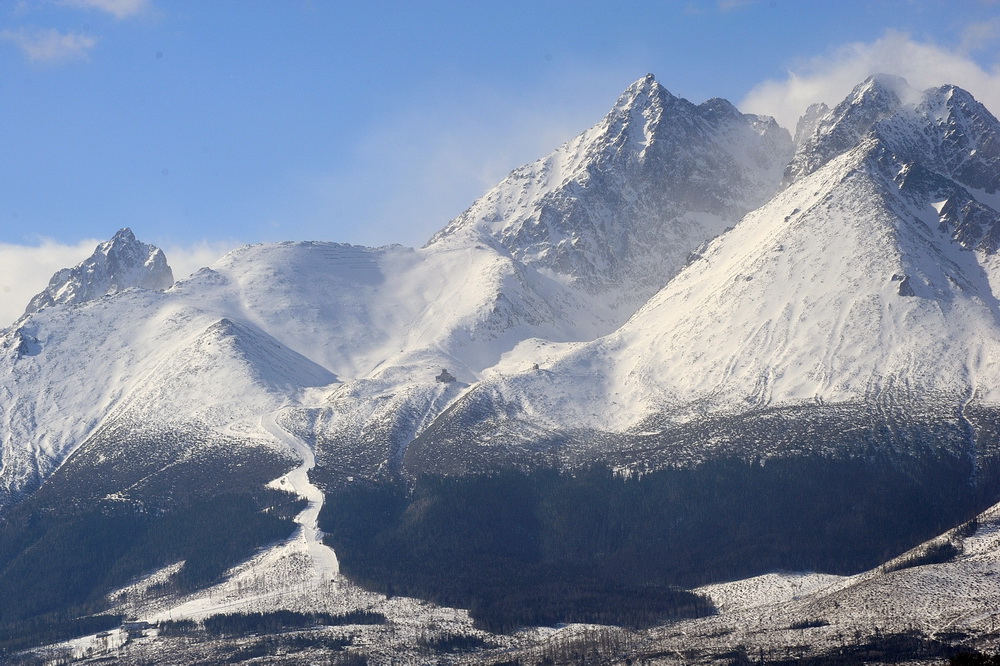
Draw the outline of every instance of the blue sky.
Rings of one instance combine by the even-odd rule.
[[[55,269],[78,262],[122,226],[131,226],[141,239],[163,246],[179,278],[239,243],[315,239],[374,245],[396,242],[418,246],[510,170],[543,154],[600,119],[627,84],[651,71],[672,92],[696,102],[723,96],[747,111],[772,114],[788,127],[810,101],[834,102],[874,70],[898,73],[919,86],[953,82],[968,88],[997,114],[1000,108],[1000,3],[982,1],[708,0],[644,2],[333,2],[291,0],[0,0],[0,327],[12,320]]]

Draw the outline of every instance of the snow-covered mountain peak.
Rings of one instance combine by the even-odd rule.
[[[919,147],[923,153],[914,157],[936,165],[934,169],[967,187],[994,195],[1000,188],[1000,121],[968,92],[955,86],[949,85],[925,90],[914,109],[924,142]],[[991,201],[996,209],[996,201]]]
[[[63,269],[54,274],[45,290],[33,297],[26,308],[25,314],[33,313],[45,307],[60,304],[78,304],[132,288],[164,290],[173,285],[173,275],[163,252],[155,246],[137,241],[131,229],[126,227],[120,230],[109,240],[98,245],[91,256],[73,268]]]
[[[828,120],[824,121],[824,132],[855,130],[862,136],[879,120],[892,114],[903,104],[912,104],[919,99],[919,91],[911,87],[905,79],[897,76],[885,74],[876,74],[869,77],[855,87],[832,111]]]
[[[740,114],[728,101],[713,99],[698,106],[671,94],[649,74],[628,87],[601,122],[534,163],[520,167],[432,238],[426,248],[442,247],[456,238],[501,249],[515,260],[619,311],[619,324],[681,268],[691,252],[769,198],[777,186],[792,151],[790,136],[769,118]]]
[[[798,149],[815,131],[821,119],[827,115],[830,111],[829,107],[823,102],[820,102],[811,104],[797,122],[793,142]]]
[[[877,122],[894,114],[906,100],[915,99],[916,95],[903,78],[877,73],[858,85],[838,104],[831,110],[824,111],[825,105],[812,105],[799,122],[796,133],[796,154],[785,171],[784,184],[789,184],[812,173],[837,156],[855,147]]]
[[[650,73],[630,84],[619,97],[609,115],[618,115],[628,110],[637,109],[653,106],[663,107],[678,99],[657,81],[654,75]]]
[[[851,101],[853,105],[859,105],[872,103],[879,104],[879,100],[904,99],[913,95],[913,89],[904,78],[890,74],[876,73],[865,79],[852,90],[847,99]]]
[[[1000,211],[1000,199],[993,196],[1000,187],[1000,122],[968,92],[953,85],[947,85],[918,92],[897,76],[877,75],[860,84],[832,111],[823,105],[812,105],[799,121],[796,133],[796,154],[786,170],[784,181],[785,187],[814,172],[836,157],[852,149],[870,134],[885,147],[891,160],[901,162],[910,173],[910,190],[916,181],[936,191],[937,203],[951,195],[942,193],[949,190],[969,188],[962,196]],[[942,182],[941,178],[952,181],[950,185]]]
[[[657,127],[665,111],[678,102],[677,98],[655,80],[651,73],[630,85],[618,99],[611,111],[606,117],[608,143],[619,149],[630,148],[636,153],[636,158],[641,159],[644,155],[644,149],[654,139]]]
[[[128,227],[123,227],[116,232],[108,242],[112,244],[132,244],[137,242],[134,232]]]
[[[693,140],[692,131],[697,127],[711,133],[724,133],[728,125],[734,124],[742,126],[747,124],[761,136],[768,134],[783,140],[783,133],[770,117],[743,114],[726,99],[712,98],[696,105],[685,99],[674,96],[649,73],[626,88],[602,123],[607,128],[604,134],[604,143],[616,154],[632,149],[620,157],[642,161],[663,151],[665,142],[672,149],[685,148],[678,143]]]

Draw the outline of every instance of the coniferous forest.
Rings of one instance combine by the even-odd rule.
[[[184,566],[166,583],[172,591],[181,592],[209,584],[220,577],[226,569],[250,557],[257,548],[289,536],[295,527],[292,517],[301,509],[302,501],[287,493],[265,488],[253,493],[229,494],[195,500],[163,513],[147,512],[133,505],[107,505],[84,511],[35,511],[29,501],[0,522],[0,653],[110,627],[121,622],[119,617],[80,618],[108,607],[107,594],[143,575],[183,560]]]
[[[839,458],[815,456],[752,462],[736,458],[710,461],[693,468],[673,468],[622,477],[601,466],[571,473],[547,469],[452,477],[437,476],[355,483],[329,493],[320,522],[347,575],[364,585],[388,594],[405,594],[469,609],[481,628],[505,632],[520,626],[578,621],[637,626],[712,612],[709,602],[684,590],[702,584],[740,578],[777,570],[809,571],[848,574],[874,567],[974,515],[996,494],[996,488],[972,483],[974,471],[968,458],[942,455],[902,461],[886,456]]]

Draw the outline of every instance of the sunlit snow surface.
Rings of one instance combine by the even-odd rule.
[[[184,599],[164,599],[146,594],[166,570],[121,592],[121,610],[142,618],[199,617],[222,611],[288,608],[319,610],[378,609],[410,628],[434,622],[469,628],[468,614],[362,592],[339,577],[336,556],[322,544],[314,522],[323,498],[307,474],[315,463],[331,476],[399,472],[416,454],[462,456],[459,449],[433,448],[436,433],[458,432],[468,446],[505,451],[548,438],[604,446],[603,434],[649,437],[698,419],[780,407],[859,405],[876,410],[937,409],[967,423],[969,407],[1000,405],[999,215],[1000,155],[997,121],[965,93],[950,86],[915,94],[897,80],[876,77],[856,88],[844,103],[811,120],[793,158],[788,138],[767,119],[744,116],[719,99],[694,107],[645,78],[628,89],[608,118],[542,160],[517,170],[422,248],[367,248],[329,243],[283,243],[242,247],[164,292],[130,289],[85,302],[42,308],[0,335],[0,508],[35,488],[76,453],[80,460],[105,460],[128,434],[195,432],[219,455],[247,448],[266,450],[298,467],[272,482],[309,500],[295,535],[234,569],[224,583]],[[991,628],[1000,596],[997,518],[990,513],[954,562],[845,578],[781,572],[704,589],[719,604],[720,615],[647,632],[650,643],[681,654],[693,637],[718,648],[830,643],[870,631],[916,627],[932,633]],[[106,498],[132,502],[132,486],[106,489]],[[678,171],[697,177],[679,184],[663,175]],[[435,381],[445,367],[458,381]],[[790,628],[811,617],[818,626]]]
[[[997,157],[978,152],[955,165],[942,158],[941,144],[954,135],[954,127],[989,123],[994,135],[998,124],[985,110],[948,88],[927,91],[916,107],[901,107],[875,127],[875,133],[798,180],[716,239],[616,332],[597,340],[544,355],[547,373],[525,373],[512,365],[488,377],[467,400],[506,405],[550,428],[586,427],[611,431],[632,428],[657,411],[682,419],[784,405],[855,403],[871,405],[938,404],[951,411],[973,400],[982,405],[997,405],[1000,365],[1000,309],[994,292],[997,264],[991,242],[1000,214],[988,207],[993,198],[959,182],[978,183],[996,173]],[[967,215],[984,211],[984,223],[963,227],[971,218],[953,221],[940,216],[941,191],[962,202]],[[938,121],[942,105],[948,106],[946,120]],[[913,175],[920,164],[925,176]]]
[[[190,422],[234,435],[233,425],[273,411],[290,401],[301,405],[296,433],[323,442],[357,440],[362,447],[378,439],[384,447],[361,470],[398,465],[406,444],[494,366],[493,376],[527,369],[497,363],[523,341],[536,338],[558,343],[591,340],[616,330],[646,298],[679,271],[689,254],[770,196],[792,151],[789,136],[770,119],[742,114],[722,99],[695,106],[670,94],[649,75],[629,87],[605,119],[547,157],[514,172],[420,250],[396,246],[368,248],[330,243],[283,243],[241,247],[163,293],[134,289],[67,307],[48,307],[22,320],[0,337],[0,507],[33,489],[98,432],[122,433],[133,427],[176,429]],[[329,394],[308,405],[300,399],[303,390],[327,386]],[[457,386],[442,388],[433,381],[444,367],[458,380]],[[528,368],[546,359],[524,358]],[[670,174],[688,173],[683,183]]]

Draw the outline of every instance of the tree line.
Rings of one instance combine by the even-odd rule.
[[[329,492],[320,520],[328,542],[338,553],[343,571],[359,583],[388,594],[406,594],[468,609],[480,627],[500,632],[527,625],[579,622],[640,626],[712,612],[710,602],[684,589],[711,582],[741,578],[779,569],[849,574],[872,568],[972,516],[983,500],[983,489],[968,483],[974,472],[968,458],[943,454],[900,462],[888,454],[836,458],[818,455],[769,460],[719,459],[688,468],[670,468],[626,477],[599,466],[577,471],[507,469],[487,474],[357,482]]]
[[[43,643],[49,634],[46,625],[71,626],[72,621],[105,610],[109,593],[152,571],[184,560],[184,565],[163,587],[181,593],[213,582],[232,566],[250,557],[260,546],[290,537],[296,526],[292,518],[300,509],[303,501],[287,493],[263,488],[254,492],[203,497],[163,513],[146,512],[132,504],[104,504],[76,512],[50,512],[25,503],[0,522],[0,644],[11,641]]]

